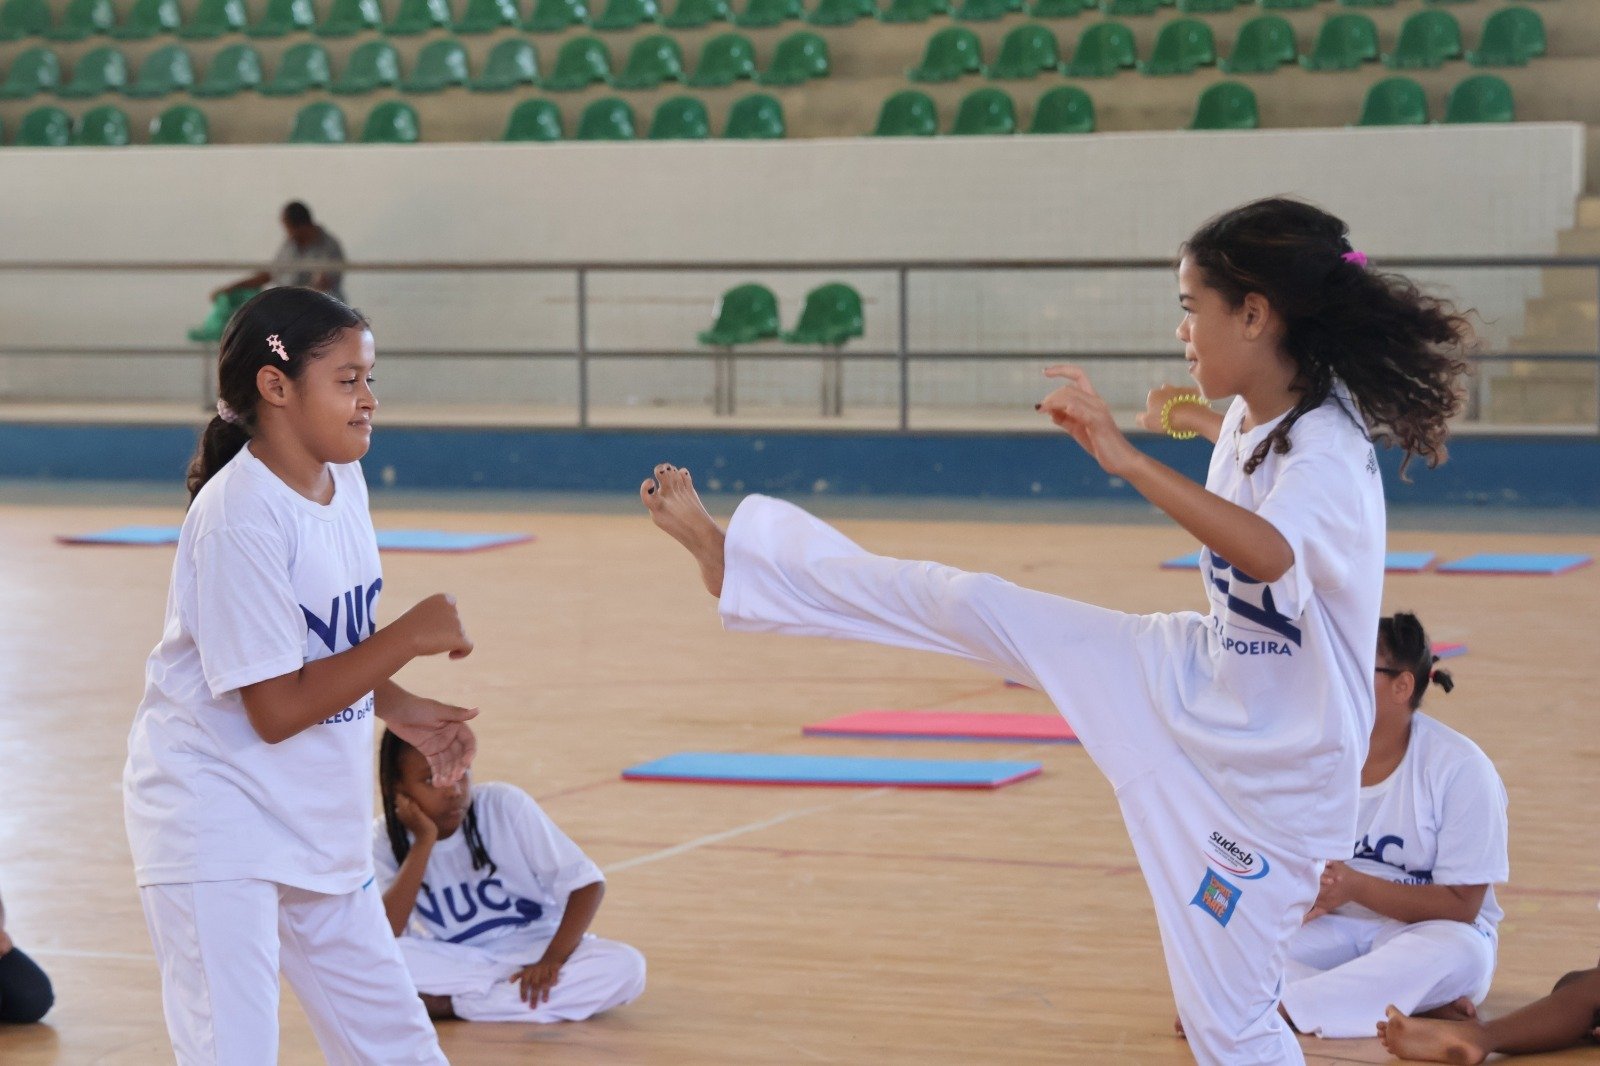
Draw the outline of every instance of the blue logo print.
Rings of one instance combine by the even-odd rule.
[[[331,653],[337,652],[342,608],[346,646],[350,649],[375,632],[376,623],[372,608],[382,589],[383,582],[381,578],[373,581],[370,587],[357,586],[332,599],[329,615],[326,620],[305,605],[300,605],[310,633],[314,633]]]
[[[1234,617],[1258,626],[1267,633],[1279,635],[1297,647],[1302,644],[1302,631],[1291,618],[1278,611],[1270,587],[1244,574],[1210,548],[1204,554],[1208,582],[1225,597],[1227,609]],[[1292,654],[1288,646],[1266,641],[1257,643],[1271,646],[1250,650],[1251,654],[1265,653]],[[1254,603],[1242,596],[1253,589],[1260,589],[1260,603]]]
[[[1231,919],[1243,891],[1208,867],[1205,877],[1190,904],[1199,907],[1217,921],[1221,926],[1226,927]]]
[[[432,888],[424,884],[416,902],[416,911],[423,919],[442,930],[452,923],[465,924],[482,915],[483,919],[447,938],[450,943],[464,943],[492,929],[509,926],[518,927],[530,925],[542,916],[544,910],[537,902],[509,895],[498,877],[489,877],[472,886],[465,882],[444,888],[437,897]]]

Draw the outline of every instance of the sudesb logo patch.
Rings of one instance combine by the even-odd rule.
[[[1218,831],[1213,831],[1206,842],[1206,850],[1223,872],[1244,880],[1255,880],[1266,876],[1271,866],[1265,857],[1258,852],[1247,848]]]

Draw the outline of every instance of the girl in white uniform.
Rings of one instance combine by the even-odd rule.
[[[1340,221],[1309,205],[1279,198],[1246,205],[1208,222],[1185,245],[1178,271],[1185,355],[1204,398],[1235,397],[1225,416],[1214,415],[1201,397],[1169,388],[1152,394],[1145,425],[1216,441],[1205,488],[1133,448],[1080,368],[1056,366],[1046,374],[1066,382],[1039,405],[1111,474],[1132,485],[1204,543],[1202,578],[1210,613],[1122,614],[937,565],[872,556],[820,521],[783,502],[754,496],[741,503],[724,535],[698,503],[687,472],[663,463],[639,490],[656,523],[691,550],[729,628],[863,640],[960,656],[1048,693],[1114,788],[1155,905],[1171,982],[1192,1050],[1205,1063],[1245,1066],[1303,1062],[1299,1046],[1277,1011],[1287,943],[1316,897],[1323,860],[1347,854],[1355,826],[1358,780],[1372,718],[1373,653],[1384,561],[1384,498],[1368,428],[1380,428],[1410,454],[1439,462],[1464,365],[1451,354],[1467,335],[1464,321],[1402,279],[1369,271]]]
[[[473,787],[469,776],[445,786],[432,783],[426,761],[415,748],[390,731],[380,743],[379,773],[384,815],[373,825],[373,860],[389,920],[416,988],[433,1017],[483,1021],[536,1022],[579,1021],[638,998],[645,985],[645,959],[634,947],[587,934],[604,895],[604,875],[523,790],[499,781]]]
[[[1316,905],[1290,943],[1283,1009],[1299,1031],[1324,1037],[1370,1037],[1391,1003],[1407,1014],[1481,1003],[1489,989],[1495,965],[1499,909],[1492,885],[1508,880],[1506,792],[1490,760],[1470,739],[1417,710],[1431,682],[1448,692],[1454,685],[1448,672],[1437,670],[1426,632],[1413,614],[1401,613],[1380,620],[1376,670],[1376,719],[1361,782],[1356,842],[1351,859],[1327,864]]]
[[[336,299],[310,289],[276,287],[245,303],[230,322],[220,346],[218,415],[206,428],[188,477],[191,501],[177,548],[162,638],[150,657],[124,776],[125,816],[141,897],[161,976],[165,1019],[179,1064],[267,1066],[278,1062],[280,970],[297,993],[328,1062],[353,1065],[445,1062],[424,1010],[415,999],[371,880],[369,843],[374,715],[430,753],[433,770],[447,780],[461,776],[472,754],[471,711],[413,696],[389,678],[418,655],[465,656],[472,648],[449,596],[431,596],[382,629],[375,623],[382,577],[359,460],[367,451],[376,401],[370,388],[375,346],[365,319]]]

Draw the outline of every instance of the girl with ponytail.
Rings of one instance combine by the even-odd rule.
[[[374,716],[416,747],[440,781],[462,776],[475,748],[467,722],[477,712],[414,696],[390,680],[413,657],[438,654],[463,657],[473,649],[450,596],[431,596],[380,629],[376,617],[383,580],[360,465],[372,433],[374,341],[365,319],[335,298],[310,289],[286,287],[264,291],[237,310],[221,341],[218,414],[207,426],[189,471],[190,506],[178,542],[162,639],[150,657],[124,775],[125,815],[141,896],[161,976],[166,1021],[178,1063],[265,1066],[278,1062],[279,970],[298,994],[329,1062],[440,1064],[446,1062],[385,923],[382,901],[370,885],[369,845]]]

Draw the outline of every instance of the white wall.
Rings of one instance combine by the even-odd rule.
[[[1490,127],[1137,134],[1047,138],[525,145],[295,146],[25,150],[0,151],[0,188],[10,209],[0,214],[0,259],[12,261],[243,261],[268,257],[280,239],[275,213],[286,199],[305,199],[356,260],[380,262],[829,260],[1165,257],[1206,216],[1255,196],[1287,192],[1312,199],[1348,220],[1355,244],[1381,262],[1384,256],[1550,254],[1583,185],[1583,127],[1566,123]],[[926,274],[912,280],[913,347],[1040,352],[1171,349],[1175,316],[1170,274]],[[572,343],[574,306],[570,274],[351,274],[347,292],[375,321],[380,347],[556,347]],[[215,274],[0,273],[0,345],[166,344],[184,352],[183,330],[202,317],[204,292],[224,278]],[[744,275],[601,274],[592,281],[591,345],[610,348],[691,347],[717,295]],[[0,386],[14,397],[96,393],[152,399],[197,391],[191,363],[0,361]],[[390,385],[438,399],[562,400],[571,393],[568,370],[473,363],[409,366]],[[1520,332],[1523,299],[1537,290],[1537,271],[1444,277],[1461,299],[1481,308],[1497,341]],[[1033,369],[985,370],[964,363],[918,374],[925,399],[1010,403]],[[698,398],[710,381],[703,369],[648,363],[599,372],[596,385],[644,398]],[[892,276],[844,273],[867,297],[868,347],[893,348],[896,311]],[[741,372],[741,385],[810,403],[815,377]],[[788,321],[821,275],[770,276]],[[888,369],[852,374],[852,398],[888,397]]]

